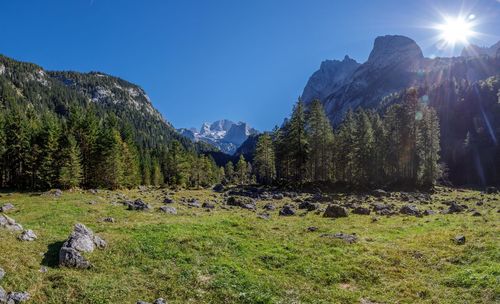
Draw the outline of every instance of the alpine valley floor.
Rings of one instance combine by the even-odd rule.
[[[228,195],[210,190],[188,190],[146,189],[139,190],[107,191],[65,191],[60,195],[33,193],[1,193],[0,204],[12,203],[15,208],[3,213],[27,229],[33,230],[38,237],[34,242],[18,241],[19,233],[0,228],[0,266],[6,273],[0,284],[7,291],[27,291],[31,296],[27,303],[135,303],[140,300],[151,302],[160,297],[171,303],[494,303],[500,302],[500,194],[485,194],[479,191],[445,188],[439,188],[431,196],[409,193],[393,192],[386,195],[334,194],[318,199],[319,203],[309,209],[299,209],[299,201],[312,201],[312,194],[300,194],[294,198],[269,195],[256,201],[256,211],[225,204]],[[77,222],[84,224],[107,242],[107,248],[84,255],[94,265],[88,270],[58,267],[59,250]],[[348,217],[330,218],[323,216],[323,210],[333,201],[349,210]],[[120,201],[139,198],[151,205],[150,211],[128,210]],[[157,211],[167,196],[173,199],[177,215]],[[296,215],[280,216],[279,212],[284,204],[290,204]],[[353,208],[362,206],[371,211],[370,215],[353,214]],[[436,214],[413,216],[412,211],[434,210]],[[263,210],[267,202],[277,207],[272,211]],[[460,235],[465,236],[465,244],[459,244],[455,238]],[[338,238],[341,232],[357,240]],[[453,206],[459,206],[457,213],[446,213]],[[380,205],[386,205],[388,212],[381,212]],[[404,212],[403,205],[415,205]],[[108,217],[114,218],[114,222],[102,221]],[[202,208],[201,203],[213,202]]]

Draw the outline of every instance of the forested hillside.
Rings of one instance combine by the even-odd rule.
[[[76,186],[117,188],[146,184],[162,185],[166,182],[173,185],[198,185],[211,184],[217,180],[218,168],[210,158],[198,155],[196,151],[212,149],[201,144],[196,146],[178,134],[153,106],[141,88],[118,78],[99,73],[47,72],[37,65],[16,61],[0,55],[0,186],[24,189],[43,189],[55,187],[72,187]]]

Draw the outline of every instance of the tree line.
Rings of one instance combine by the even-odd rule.
[[[416,89],[409,89],[404,93],[403,102],[389,107],[382,116],[373,111],[361,109],[347,112],[344,120],[334,131],[320,101],[313,101],[307,109],[301,100],[297,102],[290,117],[283,125],[272,132],[261,135],[257,143],[254,161],[254,169],[257,181],[265,184],[278,183],[289,183],[298,184],[324,182],[339,182],[357,186],[389,186],[394,185],[427,186],[433,185],[442,174],[443,168],[439,162],[440,142],[440,133],[439,120],[435,110],[419,100]]]
[[[6,101],[7,105],[0,109],[0,187],[32,190],[39,189],[85,187],[106,188],[112,189],[142,185],[200,187],[210,186],[222,180],[221,170],[209,156],[200,155],[194,150],[187,149],[180,143],[174,140],[159,146],[155,149],[146,149],[136,142],[135,128],[118,123],[117,116],[111,113],[103,117],[98,117],[92,107],[73,107],[66,116],[61,116],[49,110],[37,110],[30,104],[19,104]]]

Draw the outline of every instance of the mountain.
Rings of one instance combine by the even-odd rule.
[[[321,101],[334,127],[341,123],[347,111],[362,108],[383,112],[388,106],[402,101],[402,92],[411,87],[416,88],[421,102],[427,103],[437,110],[441,126],[441,161],[446,165],[448,178],[455,184],[500,184],[500,175],[497,170],[500,165],[499,149],[500,129],[500,41],[487,49],[471,45],[465,48],[460,57],[446,58],[425,58],[419,46],[411,38],[395,35],[389,35],[376,38],[371,52],[367,61],[357,66],[352,73],[336,73],[334,68],[326,71],[324,63],[310,78],[303,91],[302,99],[307,105],[317,98]],[[335,66],[340,66],[348,57],[342,61],[332,61]],[[345,78],[335,77],[342,74]],[[354,68],[354,62],[348,66]]]
[[[430,86],[453,79],[473,82],[498,74],[498,65],[484,65],[484,59],[463,57],[451,58],[440,58],[430,59],[424,57],[420,48],[413,40],[407,37],[396,35],[389,35],[376,38],[371,52],[367,61],[356,67],[352,73],[345,73],[345,78],[339,77],[332,77],[332,73],[324,73],[323,63],[319,70],[312,75],[305,87],[301,98],[308,104],[315,98],[319,98],[323,104],[328,115],[334,125],[340,123],[349,109],[355,109],[359,107],[378,109],[385,108],[393,102],[394,95],[411,86],[421,87]],[[340,61],[335,61],[338,66]]]
[[[204,142],[219,148],[221,152],[232,155],[250,135],[258,134],[258,131],[250,127],[247,123],[241,122],[235,123],[229,120],[223,119],[225,120],[219,120],[212,123],[203,123],[199,130],[194,128],[186,129],[187,128],[178,129],[179,134],[195,142]]]
[[[467,46],[462,50],[461,55],[463,57],[475,57],[483,55],[486,55],[492,57],[499,57],[500,55],[500,41],[490,47],[482,47],[472,44],[471,44]]]
[[[92,108],[100,119],[112,113],[116,116],[120,129],[130,128],[139,146],[144,149],[154,149],[175,140],[180,141],[186,148],[194,148],[193,143],[177,133],[170,123],[155,109],[151,101],[144,90],[138,86],[122,79],[99,72],[82,73],[67,71],[47,71],[35,64],[17,61],[8,57],[0,55],[0,104],[9,91],[14,92],[15,102],[24,106],[30,105],[39,110],[48,110],[54,112],[62,117],[67,117],[74,107]],[[201,148],[211,149],[210,147],[204,146]]]

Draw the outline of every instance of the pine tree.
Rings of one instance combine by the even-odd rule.
[[[306,169],[308,154],[308,145],[306,133],[306,128],[305,111],[303,102],[299,98],[299,100],[294,107],[286,135],[285,145],[292,155],[290,155],[293,173],[293,181],[300,184],[304,182],[307,175]]]
[[[228,161],[225,166],[225,178],[228,184],[234,183],[234,166],[232,162],[230,161]]]
[[[46,114],[43,119],[42,131],[40,135],[39,145],[41,152],[39,165],[40,179],[40,184],[37,188],[45,189],[54,187],[58,181],[59,172],[57,166],[57,153],[59,149],[60,126],[54,116]]]
[[[312,181],[326,181],[331,179],[332,169],[332,158],[331,151],[334,138],[333,134],[333,130],[323,108],[322,103],[318,100],[314,100],[311,105],[307,119],[307,135],[310,153],[308,163],[309,173]]]
[[[349,183],[353,183],[356,175],[357,166],[355,157],[356,153],[355,148],[357,128],[354,113],[350,110],[349,110],[344,120],[338,129],[336,137],[336,144],[333,150],[334,156],[336,180]]]
[[[372,183],[372,175],[371,173],[374,168],[375,162],[374,154],[375,148],[375,138],[371,122],[368,115],[364,110],[359,110],[356,116],[357,124],[355,136],[355,145],[354,150],[355,155],[356,173],[355,182],[360,185],[367,185]]]
[[[64,150],[63,155],[63,159],[62,164],[59,175],[59,182],[62,188],[74,188],[79,186],[82,180],[82,176],[81,155],[79,147],[76,141],[72,135],[67,135],[67,146]]]
[[[236,183],[242,185],[248,182],[248,168],[247,163],[243,155],[240,155],[239,159],[236,165],[235,171],[236,179]]]
[[[265,184],[271,184],[276,177],[275,154],[272,140],[270,135],[264,132],[259,138],[257,142],[255,156],[254,161],[254,165],[256,173],[257,180]]]

